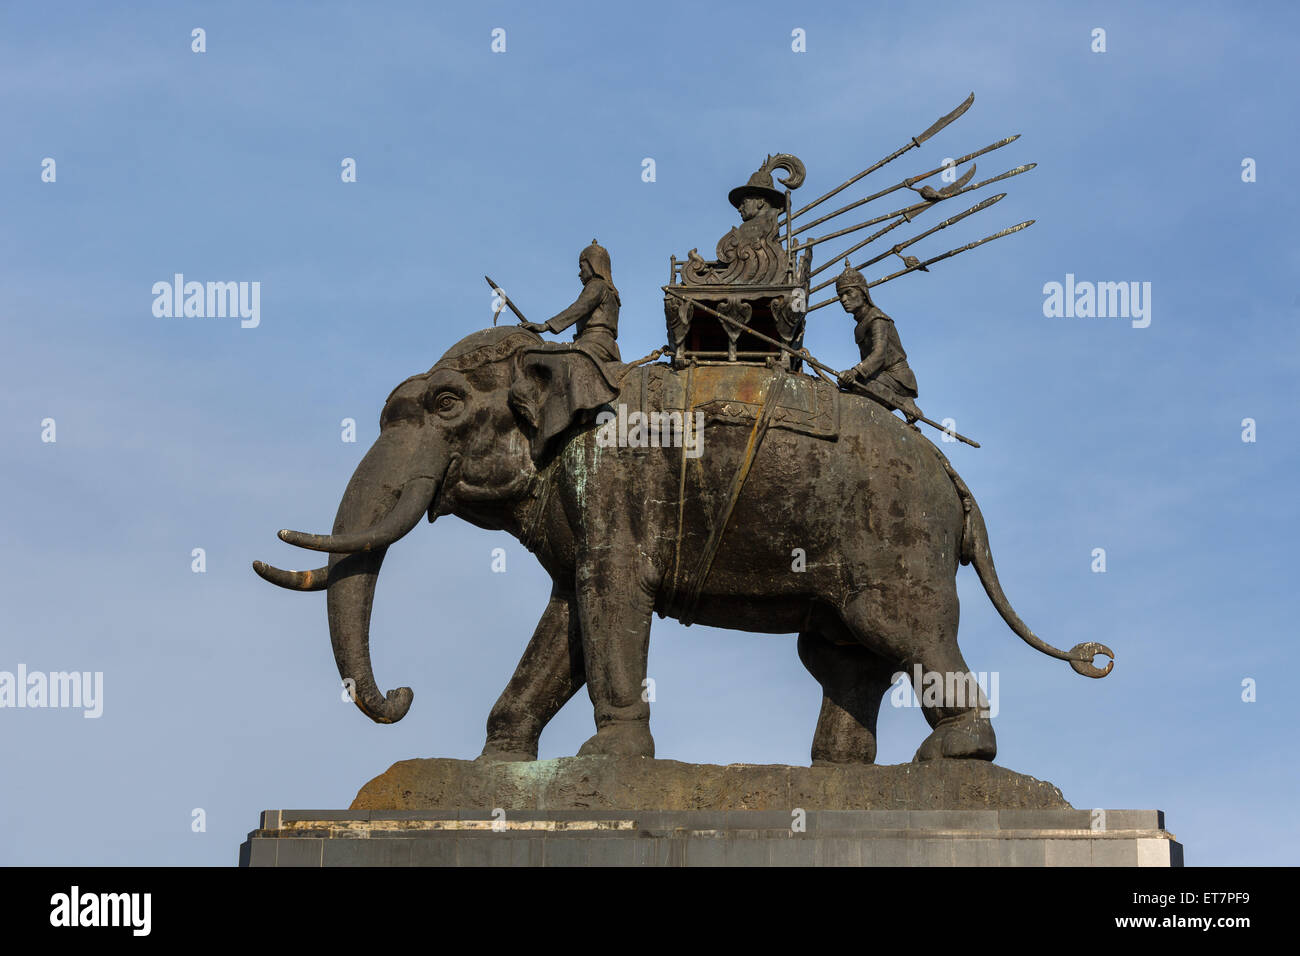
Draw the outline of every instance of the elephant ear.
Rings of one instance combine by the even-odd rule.
[[[601,363],[586,352],[576,348],[560,346],[550,348],[526,350],[517,357],[514,377],[509,394],[509,403],[523,421],[534,460],[540,459],[551,441],[574,425],[585,423],[592,412],[611,402],[620,393],[615,376],[624,366],[617,363]]]

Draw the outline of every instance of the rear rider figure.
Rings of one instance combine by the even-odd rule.
[[[873,398],[889,407],[902,411],[911,425],[924,415],[915,402],[918,392],[915,376],[909,365],[893,320],[872,303],[867,282],[860,272],[851,268],[846,259],[845,268],[836,281],[836,291],[843,308],[856,319],[855,339],[859,347],[861,360],[859,364],[841,374],[838,381],[841,387]]]

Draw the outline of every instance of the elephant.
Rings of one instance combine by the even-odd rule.
[[[996,741],[984,698],[964,699],[959,688],[976,686],[957,643],[959,565],[973,563],[988,596],[1011,630],[1032,646],[1092,678],[1106,675],[1115,662],[1109,648],[1091,641],[1063,652],[1040,641],[1015,613],[999,585],[980,508],[941,452],[916,429],[871,400],[777,365],[632,366],[603,363],[579,348],[550,344],[520,327],[493,327],[464,337],[429,370],[397,385],[382,408],[379,436],[354,471],[328,536],[281,530],[283,542],[330,554],[326,567],[292,572],[254,561],[255,572],[276,585],[299,591],[326,590],[330,636],[339,674],[353,683],[355,704],[376,723],[400,721],[414,698],[408,686],[380,693],[371,665],[369,628],[374,588],[387,549],[420,521],[453,514],[482,528],[507,531],[532,552],[553,581],[549,601],[514,673],[489,716],[482,760],[533,760],[544,726],[585,683],[594,709],[595,732],[578,754],[654,757],[649,704],[644,693],[652,615],[758,633],[797,634],[798,656],[824,691],[810,756],[814,765],[875,762],[878,707],[897,672],[957,675],[921,706],[931,730],[913,759],[995,759]],[[635,419],[628,408],[680,412],[658,415],[662,441],[623,428]],[[1103,670],[1092,663],[1097,653],[1112,657]]]

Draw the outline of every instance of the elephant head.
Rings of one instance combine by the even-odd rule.
[[[342,497],[331,534],[319,535],[283,530],[278,537],[292,545],[330,553],[328,565],[308,571],[286,571],[255,561],[254,570],[269,582],[294,590],[326,590],[331,641],[340,676],[351,683],[353,699],[365,714],[378,723],[393,723],[405,716],[414,695],[407,686],[381,694],[374,679],[369,647],[369,625],[377,577],[387,548],[411,530],[426,513],[430,522],[445,514],[458,514],[482,526],[495,527],[528,494],[539,466],[561,437],[586,423],[592,413],[617,395],[616,385],[597,361],[577,349],[543,345],[539,335],[517,328],[501,327],[476,332],[449,350],[428,372],[410,377],[391,392],[380,415],[380,435],[357,467]]]

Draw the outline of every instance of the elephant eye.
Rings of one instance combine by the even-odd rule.
[[[438,393],[433,399],[433,411],[442,416],[453,416],[459,412],[464,403],[462,397],[454,392],[445,390]]]

